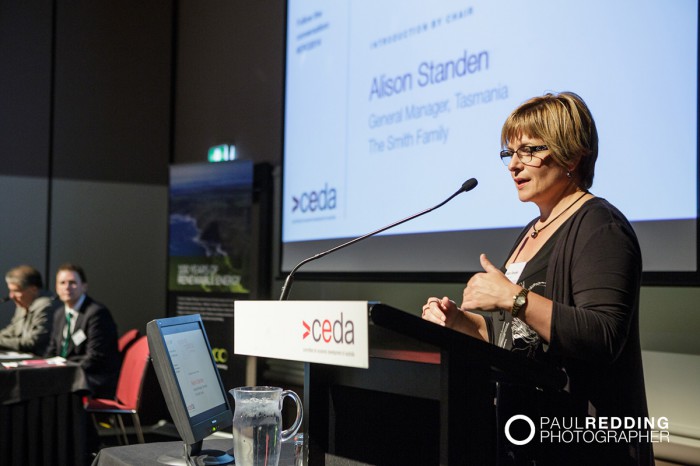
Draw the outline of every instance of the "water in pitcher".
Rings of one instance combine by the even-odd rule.
[[[251,398],[243,400],[238,400],[236,407],[236,415],[233,420],[233,436],[236,466],[269,466],[278,464],[280,451],[280,431],[282,423],[278,404],[275,400],[256,398]]]

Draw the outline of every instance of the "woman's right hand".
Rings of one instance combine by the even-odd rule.
[[[445,327],[452,328],[461,313],[455,302],[446,297],[440,299],[436,297],[430,297],[422,309],[422,318],[424,319]]]
[[[455,302],[446,297],[441,299],[434,297],[430,297],[422,309],[422,318],[429,321],[448,328],[461,332],[478,339],[489,341],[488,330],[483,316],[470,312],[462,311]]]

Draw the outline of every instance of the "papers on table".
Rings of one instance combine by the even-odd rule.
[[[23,353],[12,351],[0,351],[0,360],[11,360],[30,359],[36,356],[29,353]]]
[[[59,356],[45,359],[30,359],[18,361],[7,362],[3,362],[2,366],[6,368],[31,367],[41,367],[62,366],[66,364],[66,359]]]

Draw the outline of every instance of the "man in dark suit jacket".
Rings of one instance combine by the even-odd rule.
[[[46,357],[61,356],[69,360],[80,364],[84,372],[93,397],[100,398],[114,398],[120,367],[120,357],[118,351],[118,337],[117,328],[109,310],[103,305],[90,298],[87,294],[87,281],[85,273],[81,267],[67,262],[58,268],[56,280],[56,293],[64,305],[58,308],[54,316],[53,330]]]

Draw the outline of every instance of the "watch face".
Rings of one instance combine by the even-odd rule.
[[[519,306],[521,306],[525,303],[526,299],[524,295],[519,295],[516,300],[516,304]]]

